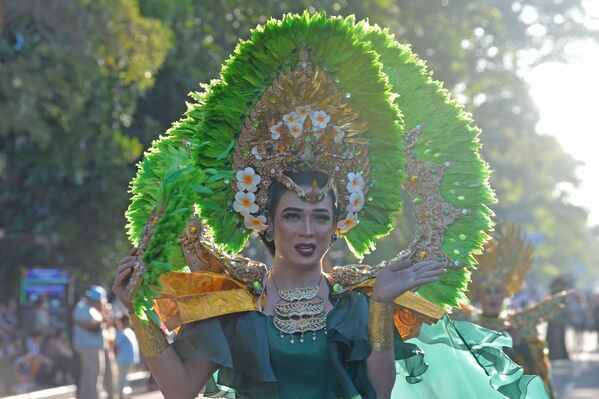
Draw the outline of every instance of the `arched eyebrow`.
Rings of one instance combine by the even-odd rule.
[[[285,207],[282,212],[300,212],[300,213],[304,211],[304,209],[292,207]],[[330,211],[328,209],[324,208],[316,208],[311,210],[313,211],[311,212],[320,213],[330,213]]]

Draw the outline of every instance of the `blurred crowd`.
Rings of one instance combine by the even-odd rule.
[[[4,303],[0,303],[0,396],[30,392],[35,390],[64,385],[77,384],[79,398],[92,399],[100,397],[115,398],[125,398],[130,390],[127,386],[127,374],[140,363],[138,344],[134,334],[129,325],[130,321],[126,311],[120,303],[109,303],[106,292],[101,286],[91,286],[81,297],[74,307],[67,312],[72,315],[68,323],[61,323],[52,318],[49,309],[48,298],[42,296],[36,299],[33,306],[19,313],[16,299],[11,299]]]
[[[106,290],[100,286],[94,285],[89,288],[69,312],[72,316],[69,324],[58,323],[50,317],[48,299],[44,297],[37,298],[32,307],[19,316],[16,298],[0,304],[0,396],[23,393],[61,385],[78,384],[78,398],[92,399],[102,397],[118,399],[126,397],[131,391],[127,386],[127,374],[140,364],[140,355],[136,338],[130,327],[130,321],[125,308],[119,302],[108,302]],[[585,341],[578,337],[587,332],[596,332],[598,341],[595,349],[599,349],[599,294],[579,292],[568,297],[561,315],[551,320],[546,328],[550,359],[568,359],[568,350],[579,351],[589,348],[577,347]],[[568,328],[575,336],[575,347],[566,348],[565,335]],[[525,306],[528,298],[519,295],[511,305],[515,307]]]

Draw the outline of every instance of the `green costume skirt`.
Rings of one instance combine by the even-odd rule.
[[[366,360],[371,351],[367,333],[368,313],[368,299],[364,294],[354,291],[346,294],[337,300],[327,316],[327,329],[305,334],[303,344],[298,336],[281,336],[272,323],[272,317],[258,312],[247,312],[222,316],[190,324],[183,328],[174,344],[174,348],[182,359],[210,360],[220,367],[215,379],[218,385],[234,389],[236,399],[347,398],[375,399],[375,393],[367,378]],[[418,337],[404,342],[396,333],[395,350],[397,378],[393,390],[393,398],[451,399],[456,398],[497,398],[528,399],[547,398],[542,382],[538,377],[525,375],[522,370],[504,354],[503,347],[511,347],[511,338],[506,334],[489,330],[468,322],[453,322],[447,316],[433,325],[425,325]]]

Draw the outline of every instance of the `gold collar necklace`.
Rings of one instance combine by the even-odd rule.
[[[294,334],[300,333],[300,343],[304,343],[304,333],[312,331],[312,341],[316,340],[316,332],[323,329],[325,334],[327,334],[326,325],[326,320],[325,303],[323,298],[319,296],[321,282],[323,277],[322,273],[316,286],[295,288],[279,290],[271,272],[270,274],[271,280],[277,292],[279,299],[274,308],[274,316],[273,323],[282,339],[286,333],[290,335],[290,344],[295,343]]]

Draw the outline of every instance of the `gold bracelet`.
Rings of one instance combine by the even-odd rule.
[[[385,351],[393,349],[394,345],[393,322],[393,313],[394,307],[393,303],[382,303],[371,299],[370,301],[368,327],[369,339],[373,349],[379,351]]]
[[[156,357],[163,352],[168,349],[169,345],[165,335],[160,328],[150,321],[144,321],[134,314],[130,316],[132,322],[131,326],[137,337],[140,349],[143,355],[148,358]]]

